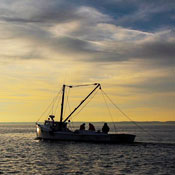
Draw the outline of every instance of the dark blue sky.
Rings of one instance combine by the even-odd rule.
[[[92,0],[94,1],[85,0],[79,1],[74,0],[70,1],[74,4],[78,3],[80,5],[86,5],[97,9],[103,13],[110,15],[115,21],[113,22],[117,25],[134,29],[145,31],[154,31],[159,29],[160,28],[168,28],[175,27],[175,1],[171,0],[153,0],[155,1],[149,0],[109,0],[111,1],[105,0]]]

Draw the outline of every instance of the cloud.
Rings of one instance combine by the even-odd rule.
[[[134,56],[138,58],[143,58],[159,60],[172,61],[170,64],[173,63],[175,56],[175,41],[168,41],[160,40],[156,40],[154,41],[142,43],[143,44],[137,47],[135,51],[137,53],[133,53]]]
[[[48,3],[48,2],[44,0],[34,1],[35,0],[28,1],[24,1],[18,0],[20,1],[10,1],[10,7],[8,2],[4,1],[1,4],[1,20],[3,20],[13,22],[22,22],[26,23],[29,22],[54,22],[58,21],[61,22],[66,20],[70,20],[74,18],[75,18],[74,12],[76,8],[77,7],[73,7],[73,5],[66,3],[61,2],[63,1],[57,1],[53,0],[52,2]]]
[[[61,59],[62,56],[63,58],[69,60],[79,61],[90,62],[115,62],[128,61],[138,59],[148,61],[148,60],[155,64],[170,65],[174,64],[175,48],[175,41],[173,37],[175,33],[172,29],[164,29],[157,31],[147,32],[135,29],[123,27],[116,24],[115,19],[108,14],[105,14],[93,7],[78,3],[67,3],[63,1],[55,1],[50,2],[43,0],[35,1],[31,1],[2,1],[0,16],[1,23],[0,24],[1,38],[1,58],[44,59],[52,57]],[[161,3],[161,7],[154,9],[148,7],[155,7],[155,3],[150,4],[145,1],[136,5],[138,1],[134,1],[136,6],[142,6],[146,7],[143,13],[148,14],[171,10],[168,6]],[[110,5],[119,3],[122,4],[122,1],[112,1]],[[136,20],[143,15],[138,15],[139,9],[136,14],[138,18],[133,16]],[[7,3],[12,2],[10,6]],[[14,45],[13,48],[9,46]]]
[[[20,1],[12,1],[10,7],[9,4],[4,1],[3,2],[0,6],[1,11],[0,14],[0,19],[3,21],[11,22],[26,23],[60,23],[69,22],[74,20],[91,21],[92,23],[105,21],[109,20],[107,15],[101,13],[92,7],[84,6],[77,3],[77,4],[69,2],[54,0],[50,2],[46,0],[42,0],[36,1],[33,0],[29,1],[24,1],[18,0]]]
[[[112,41],[102,41],[101,44],[101,52],[97,53],[96,58],[95,56],[94,61],[111,61],[115,62],[120,61],[125,61],[129,60],[138,59],[152,62],[152,64],[156,64],[165,66],[168,65],[173,65],[175,64],[174,60],[175,56],[175,40],[172,39],[174,35],[174,32],[170,30],[165,32],[156,33],[148,34],[144,34],[140,32],[136,31],[134,32],[133,30],[133,35],[130,36],[131,40],[126,40],[128,34],[124,28],[124,33],[122,30],[115,35],[119,35],[119,37]],[[130,32],[132,31],[127,31]]]
[[[135,83],[137,82],[131,83],[131,82],[128,84],[118,84],[118,86],[119,86],[135,89],[136,92],[139,93],[137,92],[144,93],[142,92],[146,93],[144,92],[151,93],[172,93],[170,92],[174,93],[175,91],[175,85],[172,81],[172,77],[170,77],[169,74],[166,78],[165,76],[159,77],[149,77],[149,79],[143,79],[142,81]]]
[[[165,30],[167,31],[159,32],[156,33],[152,36],[147,38],[142,41],[137,43],[136,45],[137,47],[132,54],[133,55],[138,58],[148,59],[156,61],[160,61],[164,64],[166,64],[166,63],[170,65],[175,63],[174,61],[175,55],[175,39],[173,39],[175,34],[175,32],[172,30]]]

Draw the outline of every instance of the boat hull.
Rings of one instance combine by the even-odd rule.
[[[48,140],[67,141],[87,142],[108,143],[133,143],[135,139],[135,135],[129,134],[107,134],[100,132],[88,131],[84,131],[76,130],[75,132],[67,131],[53,131],[44,127],[41,125],[37,124],[37,138],[39,139]]]

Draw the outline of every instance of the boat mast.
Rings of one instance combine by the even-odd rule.
[[[63,117],[63,111],[64,105],[64,101],[65,87],[67,85],[63,85],[62,92],[62,99],[61,108],[60,119],[60,123],[62,123]]]
[[[83,104],[94,91],[99,87],[101,90],[101,85],[98,83],[93,84],[97,86],[89,93],[90,94],[83,99],[85,100],[82,100],[80,104],[75,108],[63,122],[63,123],[67,121],[74,112]]]

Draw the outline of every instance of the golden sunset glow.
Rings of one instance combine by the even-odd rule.
[[[115,19],[112,14],[101,11],[95,7],[84,5],[70,5],[63,9],[60,5],[55,2],[56,9],[53,5],[49,6],[49,2],[45,1],[45,5],[38,5],[35,0],[30,2],[18,1],[14,1],[11,7],[5,1],[1,1],[1,8],[8,10],[9,14],[1,14],[0,19],[0,95],[0,122],[32,122],[36,121],[49,104],[53,98],[61,88],[63,84],[75,85],[79,84],[96,83],[100,83],[103,89],[119,107],[135,121],[175,121],[175,94],[174,63],[175,53],[174,49],[175,42],[173,29],[166,27],[158,27],[153,30],[144,29],[133,25],[129,26],[123,25],[129,21],[128,17]],[[86,108],[75,117],[75,121],[111,121],[103,98],[98,91],[97,96],[88,104]],[[78,88],[79,97],[75,92],[73,100],[74,105],[79,103],[88,93],[91,89]],[[123,116],[109,104],[114,121],[129,121]],[[55,13],[49,13],[55,10]]]

